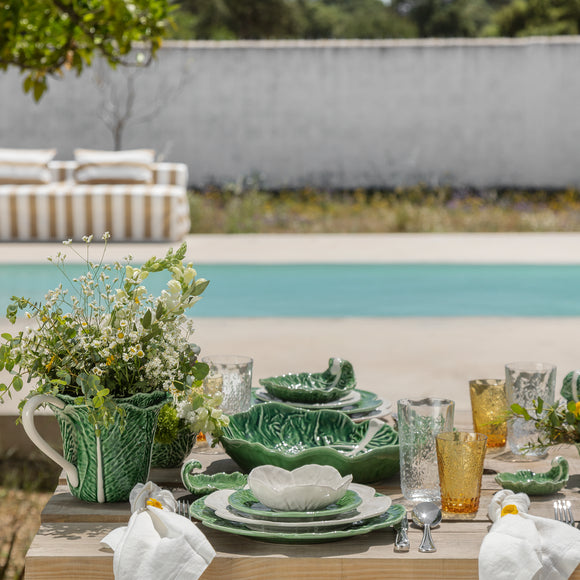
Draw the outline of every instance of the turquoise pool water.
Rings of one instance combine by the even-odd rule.
[[[201,301],[189,312],[195,317],[408,317],[513,316],[517,317],[580,316],[580,265],[459,265],[437,264],[354,265],[203,265],[197,267],[198,275],[211,281]],[[3,316],[11,295],[26,296],[41,301],[46,290],[56,286],[63,279],[54,265],[0,265],[0,312]],[[156,295],[167,281],[162,275],[151,275],[147,281],[148,288]],[[83,272],[82,266],[70,265],[69,270],[73,277]]]

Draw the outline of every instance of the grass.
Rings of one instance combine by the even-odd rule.
[[[193,233],[389,233],[412,232],[436,233],[449,232],[521,232],[580,231],[580,190],[552,191],[475,190],[444,188],[430,188],[420,185],[416,187],[389,191],[373,191],[363,190],[335,192],[307,188],[297,191],[266,192],[254,187],[222,190],[209,188],[190,192],[190,209]]]
[[[57,485],[59,468],[51,462],[37,458],[17,458],[5,452],[0,458],[0,580],[23,579],[25,554],[40,525],[40,513]]]

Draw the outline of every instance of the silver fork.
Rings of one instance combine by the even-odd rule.
[[[571,506],[571,502],[568,500],[555,500],[553,506],[554,504],[554,516],[556,520],[561,521],[569,525],[574,526],[575,522]]]
[[[177,512],[178,514],[187,518],[190,519],[190,502],[182,499],[177,501]]]

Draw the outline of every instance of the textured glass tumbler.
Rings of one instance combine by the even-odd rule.
[[[215,386],[219,385],[219,377],[221,377],[221,389],[223,396],[221,408],[228,415],[246,411],[251,407],[251,394],[253,363],[253,359],[249,357],[236,355],[215,355],[213,356],[202,357],[202,361],[208,364],[210,368],[209,374],[206,382],[211,383]]]
[[[425,501],[439,501],[440,495],[435,438],[438,433],[452,430],[454,417],[454,402],[447,399],[429,398],[418,400],[402,399],[398,401],[398,424],[400,459],[400,472],[401,488],[404,496],[407,500],[420,502]]]
[[[505,391],[505,381],[498,379],[477,379],[469,382],[473,424],[474,431],[487,435],[487,447],[502,447],[506,444],[507,428],[506,420],[500,421],[507,411],[508,406]]]
[[[508,405],[516,403],[528,410],[533,410],[533,399],[542,398],[546,407],[554,403],[556,380],[556,366],[550,363],[516,362],[505,365],[506,377],[506,394]],[[516,419],[508,421],[508,428],[507,441],[513,454],[526,456],[537,459],[545,457],[547,453],[543,447],[531,450],[524,449],[528,444],[537,442],[538,433],[533,422],[522,419]]]
[[[441,492],[441,504],[443,512],[459,514],[468,514],[476,512],[479,506],[482,476],[487,444],[487,436],[480,433],[456,432],[439,433],[436,437],[437,458]]]

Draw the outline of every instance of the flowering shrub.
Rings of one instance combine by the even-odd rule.
[[[187,248],[185,242],[177,251],[169,250],[164,258],[153,257],[139,268],[131,265],[129,256],[125,265],[117,262],[111,265],[103,263],[109,237],[107,232],[103,237],[105,243],[100,260],[93,263],[89,258],[89,247],[93,236],[85,237],[86,256],[81,256],[87,267],[86,275],[70,279],[65,268],[66,255],[60,252],[52,261],[64,275],[66,286],[60,285],[46,294],[44,305],[22,297],[13,297],[7,309],[7,318],[14,324],[19,310],[36,323],[14,336],[4,332],[0,346],[0,369],[7,369],[13,376],[10,384],[0,384],[0,399],[22,389],[25,380],[37,382],[32,394],[62,394],[74,397],[75,403],[89,406],[91,420],[96,426],[112,422],[116,413],[123,415],[123,411],[115,404],[115,399],[162,389],[171,392],[175,403],[187,403],[195,412],[187,417],[191,423],[202,423],[207,432],[218,431],[229,419],[219,410],[220,394],[205,394],[202,383],[209,370],[206,364],[199,362],[189,339],[193,331],[193,322],[185,314],[198,300],[210,282],[198,276],[192,265],[183,262]],[[172,276],[158,298],[150,295],[144,283],[148,275],[165,272]]]

